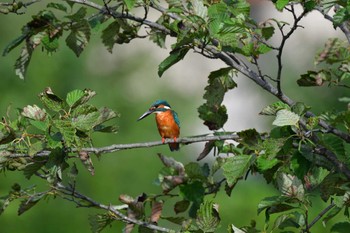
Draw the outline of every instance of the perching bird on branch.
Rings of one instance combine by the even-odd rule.
[[[165,138],[171,138],[175,140],[179,137],[180,133],[180,123],[176,112],[172,110],[169,104],[164,100],[156,100],[151,106],[148,111],[146,111],[143,115],[138,118],[138,121],[141,120],[149,115],[153,113],[155,113],[155,117],[159,133],[162,138],[162,142],[164,143],[165,142]],[[171,151],[178,150],[179,150],[179,143],[171,143],[170,142],[169,147]]]

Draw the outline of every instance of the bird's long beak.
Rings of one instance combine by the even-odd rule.
[[[149,110],[147,111],[142,115],[139,117],[137,121],[139,121],[143,119],[154,112],[154,110]]]

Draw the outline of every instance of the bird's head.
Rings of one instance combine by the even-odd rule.
[[[147,111],[138,118],[138,121],[141,120],[149,115],[153,113],[159,113],[164,112],[171,109],[171,108],[167,101],[163,100],[156,100]]]

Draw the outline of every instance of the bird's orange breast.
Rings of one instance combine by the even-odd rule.
[[[172,114],[170,110],[167,111],[159,113],[156,114],[156,121],[159,133],[160,134],[162,138],[178,138],[180,133],[180,131],[179,127],[176,123]]]

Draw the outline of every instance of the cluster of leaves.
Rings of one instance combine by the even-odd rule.
[[[118,117],[118,114],[112,110],[105,107],[99,108],[87,103],[91,98],[95,96],[95,92],[91,90],[75,90],[68,93],[64,100],[52,92],[51,88],[46,88],[43,92],[39,94],[39,98],[46,108],[41,108],[36,105],[29,105],[19,110],[18,116],[15,120],[11,120],[4,118],[0,126],[0,144],[1,148],[0,157],[0,171],[23,171],[24,176],[29,180],[34,174],[46,179],[50,183],[55,183],[62,180],[62,172],[71,166],[70,176],[75,176],[77,172],[75,164],[71,165],[67,162],[70,153],[77,153],[78,157],[92,174],[94,174],[94,168],[88,153],[80,150],[84,147],[90,147],[92,143],[91,138],[93,132],[99,132],[116,133],[117,127],[113,125],[107,126],[103,124],[114,118]],[[18,198],[25,198],[22,204],[31,205],[30,207],[36,203],[49,192],[29,194],[29,190],[19,188],[17,187],[6,196],[1,198],[1,207],[2,211],[7,206],[9,202]],[[21,205],[19,213],[29,209]]]

